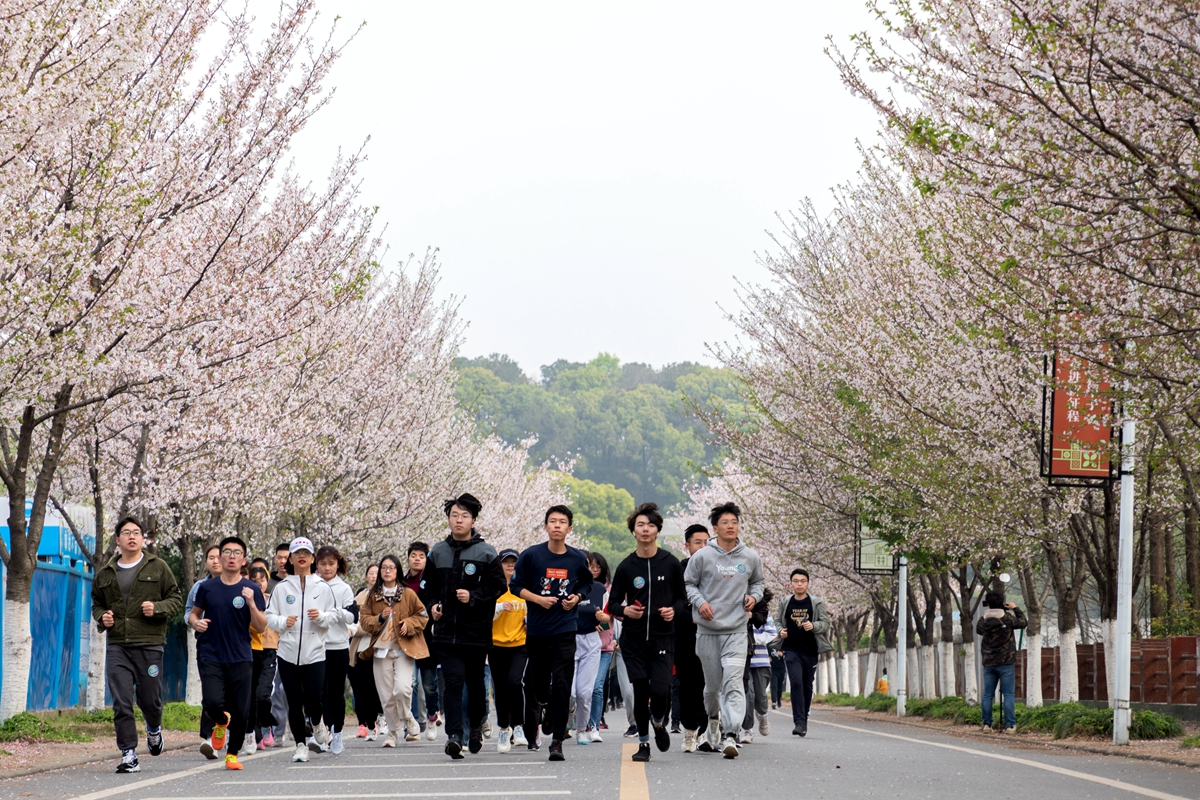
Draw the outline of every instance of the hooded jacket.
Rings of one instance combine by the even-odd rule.
[[[302,589],[299,575],[291,575],[278,583],[270,596],[266,611],[268,628],[279,633],[278,658],[296,665],[307,665],[325,660],[325,635],[338,613],[332,588],[315,574],[309,574]],[[315,608],[319,613],[315,620],[309,619],[307,612]],[[289,616],[298,616],[292,627],[286,627]]]
[[[749,614],[743,607],[747,594],[758,601],[762,598],[765,582],[761,559],[756,552],[740,541],[727,553],[714,537],[709,544],[690,557],[685,576],[687,599],[691,606],[698,635],[718,635],[745,632]],[[700,607],[707,602],[714,612],[713,620],[704,620],[700,614]]]
[[[492,623],[496,599],[506,590],[507,584],[500,561],[494,548],[472,529],[470,538],[464,541],[455,540],[451,534],[434,546],[429,554],[424,574],[430,599],[441,606],[442,617],[434,623],[433,641],[437,644],[483,646],[490,647],[492,640]],[[465,603],[457,599],[456,592],[460,589],[468,590],[469,600]]]
[[[1016,648],[1013,631],[1026,628],[1028,623],[1024,614],[1019,608],[1009,609],[986,609],[983,616],[976,623],[976,632],[982,637],[981,648],[981,658],[983,667],[1014,664],[1016,656]]]
[[[117,581],[116,558],[111,559],[108,564],[97,572],[92,587],[92,617],[107,634],[107,644],[140,644],[165,645],[168,618],[181,611],[183,599],[174,576],[166,562],[150,553],[144,551],[141,563],[134,567],[135,575],[127,604]],[[108,610],[113,611],[114,623],[111,628],[104,628],[100,620]],[[147,601],[155,603],[153,617],[147,617],[142,613],[141,604]]]
[[[686,610],[686,596],[681,565],[674,555],[660,547],[654,556],[647,559],[631,553],[619,564],[613,576],[607,612],[622,620],[621,642],[630,637],[646,640],[652,637],[673,637],[675,629],[674,623],[663,619],[659,609],[668,606],[674,609],[675,618],[681,616]],[[648,611],[637,619],[624,616],[625,607],[639,603]]]
[[[339,575],[335,575],[333,579],[326,582],[332,592],[334,599],[334,608],[331,614],[330,623],[325,635],[325,646],[327,650],[348,650],[350,634],[349,626],[358,620],[358,609],[352,588]]]

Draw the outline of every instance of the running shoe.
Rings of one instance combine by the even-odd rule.
[[[369,732],[366,726],[362,724],[360,724],[357,729],[356,736],[355,738],[367,739]]]
[[[247,736],[242,746],[239,750],[236,755],[240,757],[246,757],[254,754],[257,750],[257,746],[252,736]]]
[[[304,743],[298,743],[292,759],[293,762],[306,762],[309,760],[308,749]]]
[[[637,727],[635,723],[631,723],[622,736],[626,738],[636,737],[638,733]]]
[[[737,740],[739,744],[753,744],[753,733],[749,730],[741,730]]]
[[[546,736],[550,736],[552,732],[551,729],[551,724],[548,712],[548,708],[546,704],[540,704],[540,725],[542,733]]]
[[[679,722],[675,720],[672,724],[670,731],[671,734],[677,735],[681,733],[681,728]]]
[[[420,727],[418,722],[415,717],[410,715],[406,721],[406,733],[405,740],[408,742],[414,742],[420,740]]]
[[[147,747],[151,756],[159,756],[163,751],[163,737],[160,729],[156,731],[147,731]]]
[[[580,731],[576,737],[576,743],[579,745],[586,745],[590,744],[591,740],[590,735],[588,731]]]
[[[602,718],[599,725],[599,729],[604,730],[610,729],[603,717]]]
[[[523,726],[519,725],[514,727],[512,737],[512,744],[515,746],[527,746],[529,743],[524,733]]]
[[[469,733],[468,748],[472,754],[476,754],[481,751],[483,745],[482,728],[472,728]]]
[[[140,765],[135,750],[131,749],[123,751],[121,760],[116,769],[116,773],[120,774],[140,772]]]
[[[309,737],[307,740],[307,746],[310,751],[317,753],[328,751],[328,746],[317,741],[315,737]]]
[[[565,759],[563,752],[562,740],[553,740],[549,747],[549,761],[564,761]]]
[[[435,741],[437,736],[437,727],[441,721],[436,719],[436,714],[428,719],[426,725],[424,733],[425,737],[428,741]]]
[[[717,750],[721,740],[721,724],[719,718],[710,718],[706,734],[706,739],[712,751]]]
[[[379,736],[377,728],[370,728],[366,737],[365,736],[366,741],[376,741]]]
[[[344,750],[343,735],[341,731],[332,733],[330,745],[330,752],[334,755],[340,755]]]
[[[654,730],[655,744],[660,752],[667,752],[670,747],[670,734],[667,729],[666,720],[656,721],[652,721],[652,726]]]
[[[725,737],[724,743],[722,749],[722,753],[726,759],[735,759],[739,753],[736,737],[731,734]]]
[[[485,716],[482,725],[482,729],[483,737],[487,739],[491,739],[493,734],[493,728],[490,716]]]
[[[589,727],[588,733],[591,743],[601,743],[603,740],[600,733],[599,729],[595,727]]]
[[[383,714],[379,714],[376,723],[377,736],[386,736],[389,731],[388,724],[386,718]]]
[[[243,770],[243,765],[238,760],[238,755],[230,754],[225,757],[225,768],[228,770]]]
[[[450,735],[448,737],[444,752],[454,760],[458,760],[463,759],[462,748],[460,737],[456,735]]]
[[[766,714],[758,715],[758,732],[763,736],[768,736],[770,732],[770,727],[769,720]]]
[[[270,748],[275,746],[275,738],[273,732],[270,728],[267,728],[264,733],[262,744],[264,748]]]
[[[497,752],[501,754],[505,754],[509,752],[511,748],[511,731],[506,728],[500,730],[497,745]]]
[[[382,746],[386,748],[395,748],[397,745],[397,734],[393,731],[389,731],[385,737]]]
[[[329,740],[329,731],[323,720],[315,726],[314,737],[318,744],[323,745],[327,745]]]
[[[200,751],[208,760],[214,760],[218,757],[216,752],[213,748],[211,742],[208,740],[204,740],[200,746]]]
[[[683,735],[682,750],[683,752],[694,753],[697,747],[696,739],[697,739],[696,731],[689,729],[684,729]]]
[[[717,750],[710,745],[706,737],[699,734],[697,734],[698,742],[695,747],[695,752],[708,753],[713,753]]]
[[[212,749],[216,752],[221,751],[225,746],[227,735],[227,728],[230,723],[231,719],[229,712],[224,712],[226,718],[224,724],[214,724],[211,740]]]
[[[632,760],[638,762],[649,762],[651,755],[650,746],[649,742],[640,742],[637,751],[632,755]]]

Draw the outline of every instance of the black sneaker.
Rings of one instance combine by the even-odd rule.
[[[706,737],[702,735],[699,738],[699,742],[696,747],[697,752],[710,753],[717,752],[709,743]]]
[[[670,749],[671,739],[664,720],[662,723],[653,722],[652,726],[654,730],[655,743],[660,752],[666,752]]]
[[[670,730],[671,734],[677,735],[681,733],[681,728],[679,722],[675,721],[672,725]]]
[[[457,735],[448,737],[444,752],[453,759],[458,760],[463,759],[461,737]]]
[[[535,741],[529,741],[527,745],[527,750],[532,751],[536,751],[540,750],[540,745]]]
[[[562,742],[559,740],[553,740],[549,747],[549,761],[564,761],[565,759],[563,752]]]
[[[799,731],[798,735],[801,737],[805,737],[807,732],[807,728],[806,724],[802,724],[804,725],[799,726]]]
[[[722,749],[723,754],[726,759],[735,759],[739,754],[737,742],[735,737],[731,735],[725,737],[724,743]]]
[[[140,765],[135,750],[131,749],[123,752],[121,761],[116,768],[116,773],[120,774],[140,772]]]
[[[542,734],[548,737],[552,735],[551,724],[548,712],[548,706],[543,703],[540,707],[540,723]]]
[[[147,733],[147,744],[148,750],[151,756],[159,756],[163,751],[163,738],[161,730]]]
[[[636,724],[631,724],[624,733],[622,737],[629,738],[638,736],[638,730]]]
[[[482,748],[483,744],[482,728],[472,728],[469,735],[468,748],[471,754],[478,754]]]
[[[638,762],[647,762],[650,760],[651,754],[650,746],[648,742],[640,742],[636,753],[632,755],[632,760]]]

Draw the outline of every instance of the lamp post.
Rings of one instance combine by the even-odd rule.
[[[1121,448],[1121,488],[1119,518],[1119,541],[1117,587],[1117,612],[1114,666],[1116,670],[1113,728],[1113,743],[1120,745],[1128,744],[1129,738],[1128,730],[1131,719],[1130,704],[1130,675],[1132,624],[1133,523],[1134,484],[1133,480],[1134,462],[1133,448],[1135,432],[1134,421],[1127,419],[1123,422]]]
[[[898,717],[904,717],[906,713],[907,647],[907,558],[901,554],[899,558],[898,580],[899,588],[897,619],[897,656],[896,675],[897,683],[896,696],[897,700],[896,711]]]

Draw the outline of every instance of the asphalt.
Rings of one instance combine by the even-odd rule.
[[[445,741],[403,743],[393,751],[362,740],[350,741],[343,755],[315,754],[306,765],[290,762],[291,748],[277,748],[245,759],[242,772],[225,771],[220,762],[206,762],[195,750],[170,752],[156,758],[142,756],[142,773],[114,775],[115,760],[0,781],[0,798],[75,798],[79,800],[230,800],[276,798],[347,800],[354,798],[603,798],[607,800],[682,800],[686,798],[803,798],[807,800],[866,798],[994,800],[1044,798],[1055,800],[1200,799],[1200,769],[1074,752],[1045,752],[1002,740],[986,741],[856,719],[817,709],[805,739],[790,735],[790,714],[771,712],[772,735],[757,737],[733,762],[716,755],[681,753],[677,736],[669,753],[655,752],[644,767],[628,760],[633,746],[616,731],[606,731],[605,742],[582,747],[567,741],[564,762],[548,762],[546,749],[535,753],[518,748],[505,755],[496,754],[494,740],[487,741],[482,753],[454,763],[441,752]]]

